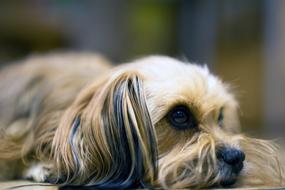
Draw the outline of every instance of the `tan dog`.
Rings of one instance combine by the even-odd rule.
[[[230,92],[229,87],[207,71],[207,67],[186,63],[168,57],[152,56],[113,68],[102,58],[95,54],[53,54],[45,56],[32,57],[16,65],[3,69],[0,73],[0,179],[29,178],[40,182],[44,181],[66,185],[88,185],[92,188],[101,189],[109,189],[145,187],[184,188],[229,187],[227,186],[248,187],[281,186],[285,184],[284,164],[280,159],[278,147],[269,141],[249,138],[239,134],[239,125],[237,111],[238,104]]]

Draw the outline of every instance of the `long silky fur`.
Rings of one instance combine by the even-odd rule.
[[[123,74],[113,80],[109,81],[101,88],[92,87],[95,91],[90,95],[90,88],[87,94],[83,94],[67,112],[64,117],[55,135],[52,152],[54,153],[53,157],[57,161],[58,171],[64,170],[67,178],[65,183],[77,185],[83,181],[91,187],[100,189],[119,188],[139,187],[145,184],[145,180],[150,184],[156,177],[157,168],[156,164],[157,160],[156,140],[153,126],[150,118],[142,89],[142,80],[135,74]],[[66,130],[70,132],[66,136]],[[63,143],[67,141],[67,138],[69,143]],[[73,121],[69,120],[74,117]],[[90,173],[91,176],[85,175]]]

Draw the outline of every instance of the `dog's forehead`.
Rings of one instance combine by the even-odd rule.
[[[164,90],[168,89],[168,91],[183,93],[188,93],[192,90],[200,91],[204,91],[204,93],[212,93],[225,92],[225,88],[222,82],[215,76],[210,73],[207,67],[189,63],[186,63],[172,58],[160,56],[155,56],[140,60],[135,63],[135,67],[137,71],[143,75],[146,86],[150,86],[157,85],[157,89]]]
[[[169,79],[171,77],[176,78],[180,75],[177,74],[183,75],[184,74],[189,75],[190,73],[188,72],[200,72],[205,74],[208,72],[207,69],[203,69],[194,64],[186,63],[183,62],[169,57],[161,56],[151,56],[153,57],[149,57],[139,60],[135,61],[134,65],[137,70],[145,76],[153,80],[164,80],[165,78]]]

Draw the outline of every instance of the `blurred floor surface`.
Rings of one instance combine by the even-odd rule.
[[[54,186],[45,186],[46,184],[33,183],[28,181],[11,181],[7,182],[0,182],[0,190],[57,190],[58,188]],[[255,190],[259,189],[260,190],[262,188],[235,188],[230,190]],[[278,190],[285,189],[285,188],[263,188],[265,189]],[[226,189],[222,189],[220,190],[224,190]],[[44,186],[41,186],[42,185]]]
[[[10,181],[6,182],[0,182],[0,190],[57,190],[58,188],[54,186],[46,186],[46,184],[33,183],[28,181]]]

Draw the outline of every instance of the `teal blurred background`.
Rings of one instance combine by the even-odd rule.
[[[99,52],[111,59],[115,63],[119,63],[150,54],[163,54],[203,64],[207,63],[213,72],[234,86],[238,98],[241,104],[241,118],[242,126],[246,131],[254,136],[272,137],[285,136],[285,6],[285,1],[281,0],[165,0],[51,0],[1,0],[0,5],[0,65],[4,65],[10,62],[34,53],[42,53],[59,50],[74,50]]]

